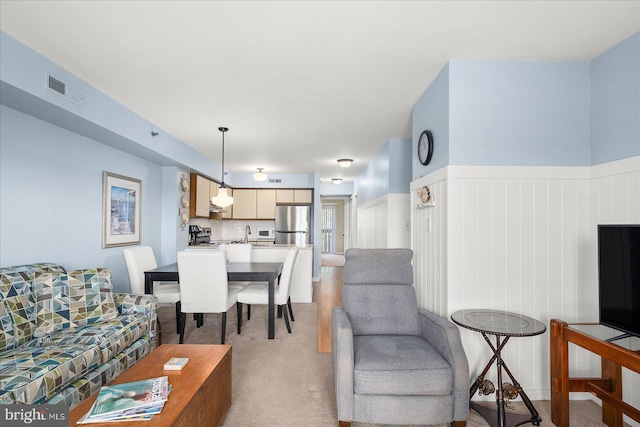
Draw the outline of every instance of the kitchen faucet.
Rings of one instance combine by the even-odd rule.
[[[248,243],[248,235],[252,234],[251,233],[250,225],[246,225],[245,230],[244,243]]]

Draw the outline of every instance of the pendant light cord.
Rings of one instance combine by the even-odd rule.
[[[225,172],[224,171],[224,150],[225,142],[224,144],[225,138],[225,132],[229,129],[225,127],[219,127],[219,131],[221,131],[223,136],[222,137],[222,171],[221,184],[221,188],[225,188],[224,179]]]

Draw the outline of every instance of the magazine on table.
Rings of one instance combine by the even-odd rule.
[[[101,387],[95,402],[83,419],[84,423],[100,421],[115,420],[122,418],[129,420],[136,417],[152,416],[156,413],[159,413],[167,399],[170,389],[167,376],[150,379]]]

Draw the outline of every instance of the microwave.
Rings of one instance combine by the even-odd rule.
[[[257,240],[271,240],[275,241],[275,229],[273,228],[257,228],[256,231]]]

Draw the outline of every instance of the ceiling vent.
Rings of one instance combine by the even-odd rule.
[[[275,179],[269,179],[268,182],[271,183],[280,183],[283,181],[279,178]]]
[[[47,72],[45,72],[46,86],[47,90],[54,93],[63,98],[77,105],[82,106],[84,97],[82,90],[68,84],[62,80],[51,75]]]

